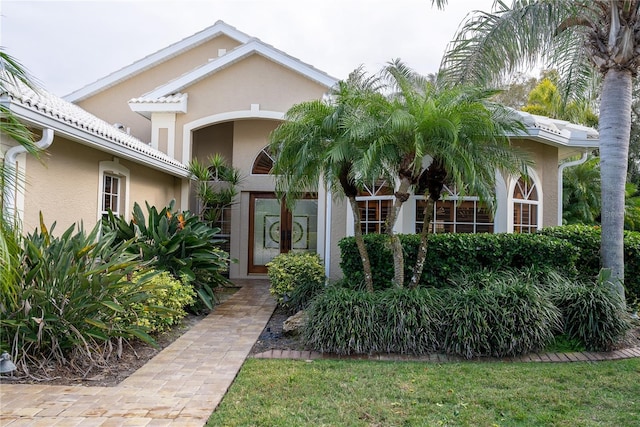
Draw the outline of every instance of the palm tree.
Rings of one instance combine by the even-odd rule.
[[[17,257],[19,249],[19,233],[13,220],[2,215],[0,219],[0,292],[5,298],[6,303],[15,302],[15,286],[18,276],[16,268],[18,261]],[[21,64],[5,52],[0,49],[0,96],[6,94],[10,88],[24,85],[35,90],[35,86],[30,77]],[[0,132],[19,143],[30,153],[37,156],[38,152],[31,132],[12,112],[8,107],[0,104]],[[0,212],[3,212],[2,199],[2,192],[8,185],[13,187],[15,176],[14,166],[0,162]]]
[[[592,157],[584,163],[570,168],[564,172],[563,187],[563,221],[567,224],[595,224],[600,214],[601,207],[600,196],[600,178],[599,157]]]
[[[452,184],[463,194],[467,192],[477,196],[490,207],[494,206],[496,175],[497,170],[507,173],[523,173],[526,169],[526,155],[510,146],[507,135],[524,129],[511,110],[489,101],[496,91],[464,86],[451,87],[416,73],[397,59],[392,62],[382,71],[389,84],[390,95],[380,107],[374,107],[377,113],[369,115],[380,123],[379,133],[367,150],[362,169],[380,175],[391,176],[397,184],[394,203],[386,223],[386,233],[390,236],[394,253],[394,281],[396,286],[404,286],[404,259],[401,245],[393,230],[399,210],[412,193],[424,194],[426,199],[425,220],[417,259],[409,286],[416,286],[420,280],[426,258],[428,225],[432,217],[434,204],[438,200],[445,184]]]
[[[349,75],[347,81],[340,81],[332,91],[330,96],[320,100],[313,100],[295,105],[286,113],[285,121],[276,128],[270,136],[270,150],[275,156],[272,172],[276,180],[276,193],[290,204],[307,192],[314,191],[322,180],[335,199],[344,194],[349,201],[355,222],[354,235],[363,266],[366,289],[373,293],[373,280],[369,258],[362,234],[359,208],[356,198],[367,179],[354,168],[354,164],[362,155],[362,145],[366,143],[366,132],[359,124],[358,117],[362,115],[363,104],[377,93],[378,85],[376,78],[366,77],[361,67]]]
[[[610,286],[624,299],[624,262],[623,237],[625,188],[629,147],[633,82],[640,63],[640,32],[636,30],[639,24],[640,0],[514,0],[509,7],[501,0],[497,0],[491,13],[473,13],[461,27],[441,65],[454,80],[481,83],[493,82],[523,66],[535,66],[542,59],[548,67],[558,69],[564,94],[577,94],[577,88],[585,88],[597,72],[603,77],[600,95],[599,122],[602,195],[602,240],[601,247],[602,267],[612,270]],[[434,1],[440,8],[445,0]]]

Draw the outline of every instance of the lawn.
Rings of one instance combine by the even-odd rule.
[[[445,364],[363,361],[304,361],[248,359],[218,408],[211,416],[207,426],[603,426],[640,426],[640,359],[607,362],[550,364],[544,363],[451,363]]]

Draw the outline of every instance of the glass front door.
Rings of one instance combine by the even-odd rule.
[[[297,201],[292,212],[271,193],[252,193],[250,199],[250,224],[249,261],[248,265],[249,273],[267,273],[266,264],[279,254],[291,251],[310,251],[315,252],[317,248],[317,214],[318,208],[317,199],[301,199]]]

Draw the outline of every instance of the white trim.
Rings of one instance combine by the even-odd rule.
[[[161,129],[167,129],[167,150],[166,154],[171,158],[175,158],[175,144],[176,122],[176,114],[171,112],[155,112],[151,114],[152,133],[151,131],[151,145],[153,148],[162,152],[159,147],[159,134]]]
[[[536,226],[539,231],[542,227],[543,215],[543,207],[544,199],[542,183],[539,176],[535,170],[529,167],[528,170],[528,175],[535,186],[538,199],[537,201],[520,200],[518,203],[530,204],[538,206],[537,213],[537,222]],[[512,233],[514,232],[514,201],[513,194],[516,185],[521,176],[520,175],[515,177],[510,177],[508,189],[507,210],[507,232]]]
[[[127,221],[129,217],[130,181],[130,173],[129,169],[119,163],[119,159],[115,157],[113,161],[103,161],[99,162],[98,196],[97,213],[97,221],[100,222],[103,214],[103,200],[104,179],[105,175],[111,175],[125,180],[124,193],[120,192],[119,196],[121,199],[124,195],[124,212],[120,213]],[[119,182],[120,190],[122,190],[121,182]]]
[[[564,171],[567,167],[571,167],[583,164],[588,160],[588,151],[584,151],[580,159],[572,161],[565,162],[559,165],[558,170],[557,185],[558,183],[558,208],[557,225],[563,225],[563,175]]]
[[[78,102],[119,83],[120,82],[151,68],[156,65],[217,37],[223,34],[241,43],[245,43],[252,39],[250,36],[219,20],[214,25],[203,30],[191,36],[158,51],[132,64],[112,73],[105,77],[65,96],[64,99],[70,102]]]
[[[183,125],[183,142],[182,163],[187,164],[191,159],[192,137],[192,131],[206,126],[229,121],[240,120],[259,119],[276,120],[280,121],[284,120],[285,113],[283,112],[260,110],[257,111],[251,110],[243,110],[233,111],[206,116]]]
[[[179,92],[199,81],[253,54],[258,54],[264,57],[299,73],[312,80],[329,88],[333,86],[337,83],[336,79],[288,55],[281,51],[263,43],[257,39],[252,39],[251,41],[238,47],[221,57],[215,59],[143,95],[144,98],[155,99]]]

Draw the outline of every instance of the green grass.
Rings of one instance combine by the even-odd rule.
[[[450,363],[446,364],[355,361],[301,361],[248,359],[225,397],[208,422],[209,426],[481,426],[640,426],[640,359],[609,362],[549,364],[539,363]]]

